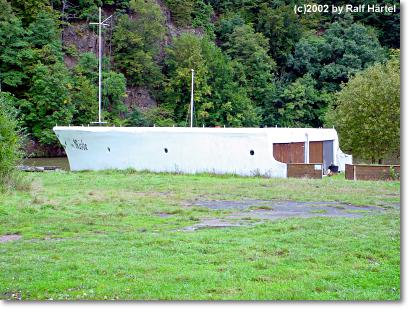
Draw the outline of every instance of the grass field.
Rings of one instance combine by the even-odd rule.
[[[340,176],[316,180],[250,178],[230,176],[156,174],[130,171],[33,173],[33,185],[31,191],[0,194],[0,236],[13,235],[21,239],[0,243],[0,298],[5,299],[69,299],[210,300],[399,300],[400,294],[400,182],[347,181]],[[240,220],[240,226],[217,228],[187,229],[205,220],[217,219],[231,221],[236,209],[212,209],[201,205],[201,201],[226,201],[264,200],[269,201],[339,202],[359,206],[376,206],[382,212],[369,214],[360,210],[351,213],[362,217],[323,217],[326,210],[313,211],[310,218],[285,218],[274,220],[262,220],[244,216]],[[269,213],[270,207],[258,207]]]

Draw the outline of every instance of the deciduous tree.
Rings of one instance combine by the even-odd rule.
[[[328,125],[334,125],[338,132],[343,150],[363,159],[368,159],[375,163],[376,159],[380,164],[385,157],[393,154],[399,157],[400,151],[400,60],[398,52],[394,52],[393,56],[387,63],[383,64],[379,63],[359,73],[343,86],[342,90],[338,93],[336,105],[328,112]]]
[[[23,100],[19,101],[18,106],[20,112],[20,116],[23,120],[26,128],[28,128],[33,137],[43,144],[50,144],[55,143],[57,139],[52,129],[56,124],[62,124],[66,125],[71,123],[74,111],[74,105],[71,99],[70,90],[73,86],[68,70],[62,63],[58,63],[51,65],[46,65],[39,63],[33,67],[33,83],[28,92],[27,96],[27,100]]]

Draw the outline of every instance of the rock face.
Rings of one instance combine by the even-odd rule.
[[[127,95],[125,99],[125,103],[129,109],[136,106],[142,109],[149,109],[157,106],[157,102],[155,100],[151,95],[149,91],[146,87],[137,87],[129,86],[126,91]]]
[[[91,28],[88,21],[77,21],[70,23],[63,28],[62,37],[63,45],[67,51],[64,57],[64,61],[67,67],[71,69],[78,63],[78,54],[88,52],[98,53],[98,37],[97,28]],[[191,33],[199,36],[203,36],[203,31],[201,28],[183,27],[177,27],[172,20],[171,12],[165,4],[163,0],[155,0],[160,7],[165,19],[167,33],[161,45],[159,54],[154,59],[159,62],[165,57],[165,47],[172,43],[173,38],[185,33]],[[138,107],[144,110],[156,107],[157,103],[147,87],[127,85],[127,96],[123,102],[129,109],[132,107]],[[113,31],[112,27],[105,30],[103,45],[103,55],[107,56],[112,56],[111,40]],[[113,7],[104,8],[104,16],[108,16],[114,14]],[[133,18],[132,14],[129,15]]]
[[[69,49],[75,47],[77,51],[81,53],[88,52],[92,52],[97,53],[98,49],[98,37],[97,33],[91,31],[87,22],[80,22],[76,23],[72,23],[68,26],[63,29],[63,43],[65,47]]]
[[[90,29],[87,22],[75,22],[77,23],[72,23],[63,29],[63,43],[68,53],[64,57],[64,61],[67,67],[71,69],[77,64],[78,60],[77,54],[88,52],[98,53],[98,35]],[[142,109],[148,109],[157,106],[157,102],[146,87],[128,85],[126,90],[127,96],[124,101],[124,104],[129,108],[137,106]],[[103,55],[110,56],[111,47],[108,42],[111,35],[110,29],[105,33],[106,39],[104,40]]]

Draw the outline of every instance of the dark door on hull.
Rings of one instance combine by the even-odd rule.
[[[273,155],[276,160],[285,163],[304,163],[304,142],[297,142],[293,143],[274,143],[273,146]]]
[[[323,168],[324,172],[326,172],[328,168],[333,162],[333,140],[326,140],[328,141],[323,141]]]
[[[276,160],[285,163],[304,163],[304,142],[300,142],[296,143],[273,143],[273,155]],[[323,163],[323,172],[326,173],[327,169],[333,162],[333,140],[328,140],[324,141],[309,141],[309,163]]]
[[[288,163],[290,160],[290,144],[288,143],[274,143],[273,146],[273,155],[276,160],[284,163]]]
[[[310,141],[309,144],[309,163],[323,163],[323,142],[321,141]]]

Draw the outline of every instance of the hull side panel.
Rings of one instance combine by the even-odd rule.
[[[180,132],[158,131],[108,130],[92,131],[88,130],[60,127],[54,129],[61,143],[65,148],[70,163],[70,167],[72,171],[89,170],[122,169],[132,168],[138,170],[147,170],[155,172],[168,172],[197,173],[206,172],[220,174],[232,173],[245,176],[260,175],[271,177],[286,177],[287,165],[274,160],[268,135],[263,131],[255,131],[251,133],[231,132]]]

